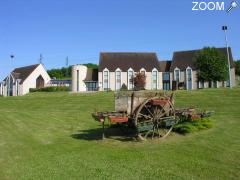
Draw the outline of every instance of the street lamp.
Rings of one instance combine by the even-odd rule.
[[[10,91],[12,91],[11,88],[13,88],[9,86],[11,86],[11,72],[8,76],[7,80],[9,81],[6,82],[7,86],[7,96],[10,96],[11,95]],[[14,59],[15,57],[12,53],[10,56],[11,59]]]
[[[229,80],[229,87],[232,88],[231,73],[231,69],[230,65],[231,67],[230,62],[229,49],[228,45],[227,32],[228,29],[227,26],[222,26],[222,30],[224,31],[225,35],[225,40],[227,52],[228,66]]]

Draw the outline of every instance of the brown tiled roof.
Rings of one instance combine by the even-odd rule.
[[[202,49],[197,49],[199,50],[184,51],[174,52],[173,57],[173,61],[170,70],[173,71],[176,67],[183,71],[184,69],[185,71],[188,66],[191,67],[194,71],[196,68],[194,64],[193,59],[197,52],[198,52]],[[220,52],[227,57],[227,49],[225,48],[217,48],[219,51]],[[230,62],[232,68],[233,66],[233,58],[231,48],[229,48]]]
[[[161,72],[169,72],[170,70],[171,65],[172,61],[159,61],[160,71]]]
[[[11,73],[13,77],[17,79],[21,79],[20,85],[21,84],[27,79],[27,77],[41,64],[34,64],[36,65],[27,66],[14,69]]]
[[[126,72],[129,68],[131,68],[135,71],[140,71],[141,68],[143,68],[147,71],[150,72],[155,68],[158,70],[160,70],[158,63],[158,59],[156,53],[100,53],[99,67],[99,71],[103,71],[106,67],[110,72],[114,72],[117,68],[120,68],[121,70]]]
[[[87,74],[85,80],[83,81],[98,81],[98,69],[96,69],[88,68],[87,70]]]

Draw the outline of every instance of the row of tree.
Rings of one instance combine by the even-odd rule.
[[[59,68],[51,69],[47,71],[50,77],[52,78],[61,79],[61,80],[64,79],[71,79],[71,75],[72,69],[70,65],[69,67],[65,67]],[[86,64],[82,64],[88,67],[89,68],[98,68],[98,65],[90,63]]]

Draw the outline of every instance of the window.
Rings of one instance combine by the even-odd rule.
[[[166,72],[164,72],[163,75],[163,90],[170,90],[170,73]]]
[[[93,82],[95,81],[91,82],[85,82],[86,87],[87,91],[97,91],[98,87],[98,82]]]
[[[140,71],[140,73],[143,73],[141,74],[146,75],[146,71],[143,67]]]
[[[121,71],[117,70],[119,71],[116,71],[115,76],[116,76],[115,80],[116,78],[116,90],[120,90],[121,88]]]
[[[199,81],[198,83],[198,87],[199,89],[203,89],[204,87],[204,82],[203,81]]]
[[[176,68],[174,71],[174,80],[179,82],[180,80],[180,69]]]
[[[9,75],[8,79],[7,80],[7,96],[13,96],[13,87],[14,81],[12,77],[12,75]]]
[[[218,88],[218,82],[217,81],[213,81],[213,86],[214,88]]]
[[[134,72],[131,68],[129,71],[128,69],[128,88],[129,90],[133,90],[134,85],[133,80],[134,76]]]
[[[153,71],[152,72],[152,89],[157,89],[157,73],[159,73],[155,70]]]
[[[104,77],[103,78],[103,82],[104,88],[103,86],[104,90],[108,90],[109,88],[109,82],[108,84],[109,80],[109,71],[104,71],[103,75]]]
[[[0,83],[0,95],[3,95],[2,87],[2,83]]]
[[[19,82],[20,81],[16,80],[16,96],[20,95],[19,94]]]
[[[165,81],[169,81],[170,79],[170,74],[165,72],[163,74],[163,80]]]
[[[230,87],[230,81],[229,78],[226,82],[226,87]]]
[[[186,89],[188,90],[192,90],[192,70],[189,66],[186,70],[186,82],[187,80],[186,85]]]
[[[79,92],[79,70],[77,70],[77,92]]]

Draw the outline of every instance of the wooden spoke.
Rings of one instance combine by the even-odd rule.
[[[149,119],[153,119],[151,116],[142,114],[143,113],[140,113],[138,114],[144,117]]]
[[[171,116],[175,117],[174,113],[175,113],[172,103],[168,100],[167,101],[164,105],[158,104],[152,104],[152,100],[157,99],[158,101],[159,97],[155,97],[157,98],[152,98],[148,99],[141,104],[135,114],[135,125],[137,129],[138,133],[138,136],[141,140],[146,139],[149,137],[153,138],[157,136],[154,135],[156,135],[161,139],[167,137],[172,130],[173,126],[174,125],[167,125],[168,117]],[[172,119],[170,118],[169,118],[170,121]]]
[[[148,109],[146,105],[144,105],[144,106],[152,117],[153,117],[153,116],[152,112]]]

